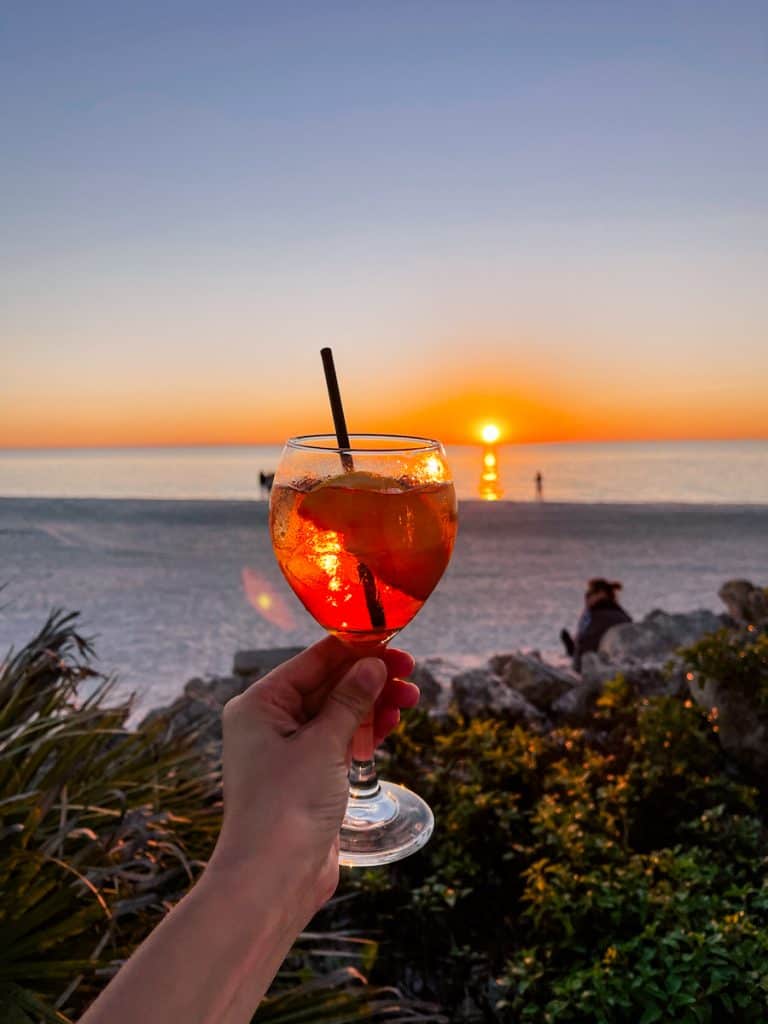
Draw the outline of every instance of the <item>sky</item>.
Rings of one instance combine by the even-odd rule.
[[[331,428],[318,349],[330,344],[336,357],[350,430],[428,434],[455,443],[475,440],[482,422],[497,421],[507,441],[768,437],[768,8],[764,2],[536,0],[352,0],[345,2],[146,0],[53,3],[7,0],[0,13],[0,447],[259,443]]]

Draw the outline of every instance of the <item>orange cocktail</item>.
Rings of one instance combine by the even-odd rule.
[[[270,502],[270,528],[277,561],[292,589],[319,624],[358,652],[375,652],[409,623],[435,588],[450,560],[457,527],[456,498],[443,448],[438,442],[422,438],[356,434],[341,447],[332,435],[296,438],[287,443],[275,479]],[[431,811],[421,798],[404,787],[377,780],[373,757],[373,729],[370,720],[359,729],[351,748],[350,799],[341,832],[341,863],[363,865],[382,864],[408,855],[427,842],[434,823]]]
[[[444,482],[410,485],[372,472],[350,471],[301,489],[294,485],[276,485],[273,490],[271,512],[273,545],[280,568],[305,607],[323,627],[348,643],[363,646],[383,644],[412,620],[440,579],[450,559],[456,531],[456,502],[452,483]]]

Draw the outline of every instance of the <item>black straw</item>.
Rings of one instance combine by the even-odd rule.
[[[350,442],[331,348],[325,347],[321,352],[327,387],[341,460],[345,471],[350,472],[354,470],[354,462],[349,450]],[[384,610],[378,595],[375,578],[369,567],[364,562],[358,561],[358,574],[364,593],[371,624],[374,629],[386,629],[386,620]]]
[[[332,352],[329,347],[321,348],[321,354],[337,440],[343,467],[347,471],[352,471],[354,467],[353,459],[349,451],[350,443]]]

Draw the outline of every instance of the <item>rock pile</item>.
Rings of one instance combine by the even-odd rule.
[[[768,776],[768,718],[740,694],[713,680],[695,679],[684,667],[678,652],[724,626],[768,628],[768,592],[743,579],[726,582],[719,591],[728,613],[720,616],[704,609],[682,614],[653,610],[641,621],[613,626],[602,638],[598,652],[584,655],[581,676],[546,663],[537,652],[514,651],[493,656],[487,664],[457,672],[441,658],[426,659],[417,665],[411,677],[422,689],[421,706],[440,716],[452,707],[467,717],[498,716],[541,732],[562,724],[585,726],[605,683],[621,674],[641,697],[655,694],[690,695],[700,705],[719,717],[721,741],[725,750],[750,769]],[[299,648],[237,651],[231,676],[191,679],[180,696],[172,705],[151,712],[143,722],[164,719],[170,734],[196,727],[202,743],[217,750],[221,739],[221,710],[226,702],[263,675],[299,652]]]
[[[274,649],[240,651],[235,654],[232,675],[221,677],[193,678],[186,683],[182,694],[171,705],[152,710],[140,724],[139,728],[160,718],[166,722],[168,735],[172,736],[197,727],[201,745],[221,744],[221,711],[226,702],[243,692],[250,684],[299,652],[302,648],[276,648]]]

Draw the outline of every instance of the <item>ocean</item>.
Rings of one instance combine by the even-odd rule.
[[[82,632],[94,637],[101,670],[116,674],[120,693],[135,693],[140,710],[172,700],[191,676],[229,672],[236,649],[307,644],[321,632],[287,588],[273,558],[267,528],[267,504],[258,494],[258,471],[274,469],[277,449],[256,448],[216,450],[26,453],[0,453],[0,651],[26,642],[53,606],[81,612]],[[482,464],[482,448],[449,450],[461,498],[459,535],[452,565],[423,610],[396,641],[419,657],[440,655],[457,668],[481,662],[491,654],[516,649],[538,649],[553,660],[562,659],[557,635],[562,626],[574,627],[587,577],[600,574],[624,581],[623,604],[637,618],[658,606],[674,612],[700,607],[722,610],[716,591],[726,578],[743,577],[768,584],[768,442],[710,444],[501,446],[497,455],[505,501],[475,501]],[[533,500],[535,472],[544,474],[544,501]]]
[[[534,476],[542,473],[544,498],[555,502],[669,502],[747,504],[768,504],[768,441],[594,443],[501,445],[494,449],[497,460],[497,493],[502,500],[525,501],[534,497]],[[0,496],[234,500],[259,499],[258,473],[274,471],[282,450],[277,446],[129,449],[0,450]],[[460,500],[480,497],[484,449],[477,444],[447,448]]]

